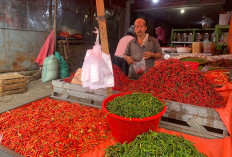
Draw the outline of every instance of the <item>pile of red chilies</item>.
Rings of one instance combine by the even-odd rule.
[[[164,60],[159,66],[152,67],[148,72],[141,76],[138,80],[134,81],[129,81],[126,76],[119,72],[120,69],[114,67],[115,85],[114,90],[127,92],[132,91],[149,92],[162,99],[166,100],[170,100],[184,103],[213,108],[220,108],[225,106],[225,102],[222,96],[216,91],[214,86],[210,82],[201,72],[197,70],[193,70],[185,65],[181,61],[174,59]]]
[[[74,73],[70,75],[70,77],[63,79],[64,82],[71,83],[72,80],[75,74]]]
[[[0,136],[3,136],[1,144],[8,148],[17,152],[25,156],[31,156],[35,157],[44,156],[48,157],[51,156],[62,156],[66,157],[71,156],[78,156],[83,153],[88,152],[101,143],[108,139],[111,139],[112,137],[105,119],[105,114],[102,110],[81,105],[75,103],[71,103],[63,101],[53,100],[49,98],[45,98],[21,107],[4,113],[0,115]]]

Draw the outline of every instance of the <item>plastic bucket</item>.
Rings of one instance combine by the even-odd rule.
[[[157,131],[158,127],[161,117],[165,112],[166,110],[166,105],[164,108],[159,114],[149,117],[140,119],[141,118],[127,118],[116,115],[108,112],[106,108],[106,104],[111,101],[115,98],[126,94],[130,94],[133,92],[125,92],[127,93],[122,93],[114,94],[108,97],[103,101],[102,105],[103,113],[104,111],[107,115],[107,121],[109,125],[112,135],[118,142],[123,143],[127,141],[128,143],[132,141],[136,138],[136,136],[141,134],[150,130]]]
[[[184,62],[185,65],[193,69],[193,70],[197,70],[198,68],[199,63],[195,62]]]

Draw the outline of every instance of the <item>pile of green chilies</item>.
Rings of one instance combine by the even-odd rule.
[[[179,59],[184,62],[196,62],[200,64],[203,64],[209,62],[206,60],[201,58],[197,58],[190,57],[188,58],[187,58]]]
[[[205,157],[207,156],[199,152],[198,151],[193,145],[193,143],[187,140],[182,137],[180,137],[163,133],[158,133],[151,131],[148,132],[141,135],[138,135],[134,141],[128,144],[126,143],[122,143],[124,144],[117,143],[114,145],[108,147],[105,151],[105,156],[110,157]]]
[[[133,93],[131,94],[127,94],[123,96],[119,96],[112,100],[111,102],[107,103],[106,108],[109,112],[117,115],[122,117],[131,118],[142,118],[154,116],[162,111],[165,105],[165,104],[156,97],[149,93]]]

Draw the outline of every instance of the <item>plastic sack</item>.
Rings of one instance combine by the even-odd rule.
[[[112,64],[110,58],[110,56],[102,52],[101,47],[99,44],[95,44],[93,48],[94,49],[87,50],[87,51],[82,68],[81,79],[83,87],[88,87],[91,89],[97,89],[102,88],[113,87],[114,85],[114,79],[113,75]]]
[[[68,78],[70,76],[69,67],[68,65],[62,56],[57,52],[55,52],[55,55],[56,57],[59,61],[59,76],[61,79],[66,78]]]
[[[142,60],[138,62],[134,62],[133,65],[135,72],[137,75],[143,74],[146,70],[145,59],[143,58]]]
[[[48,57],[46,57],[43,63],[42,76],[42,82],[45,82],[53,80],[58,78],[59,74],[59,62],[55,56],[56,55],[51,55]]]

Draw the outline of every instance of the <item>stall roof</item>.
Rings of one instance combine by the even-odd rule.
[[[223,10],[223,6],[229,2],[225,0],[161,0],[157,3],[153,3],[152,0],[135,0],[134,3],[134,11],[139,12],[141,12],[154,18],[154,19],[158,19],[168,24],[181,26],[185,27],[188,26],[199,25],[206,19],[210,21],[212,25],[214,25],[218,23],[219,15]],[[180,12],[181,9],[184,9],[185,11],[182,15]]]

